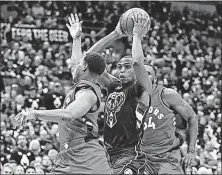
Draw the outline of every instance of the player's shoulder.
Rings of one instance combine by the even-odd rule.
[[[162,98],[166,99],[170,98],[171,99],[174,97],[178,97],[179,95],[179,93],[175,90],[171,88],[163,88],[162,93]]]
[[[87,90],[85,89],[92,90],[93,88],[94,87],[90,84],[86,82],[81,82],[77,84],[76,83],[76,88],[75,86],[76,92],[80,90],[85,90],[83,89]]]
[[[97,96],[94,89],[93,90],[92,86],[85,84],[87,85],[81,85],[77,88],[75,92],[76,92],[75,96],[76,98],[78,97],[82,98],[87,97],[90,101],[90,99],[94,101],[97,99]]]

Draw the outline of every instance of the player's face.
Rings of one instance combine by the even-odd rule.
[[[122,58],[117,65],[118,70],[119,74],[119,78],[122,83],[123,84],[127,84],[133,82],[135,79],[135,74],[134,72],[132,63],[133,63],[131,58]]]
[[[153,84],[156,77],[155,72],[153,68],[154,67],[148,66],[150,65],[145,65],[145,68],[147,72],[150,79],[151,79],[151,80]]]

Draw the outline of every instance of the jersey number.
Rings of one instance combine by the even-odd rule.
[[[154,122],[152,122],[152,117],[149,117],[148,125],[148,129],[149,128],[153,127],[151,128],[155,129],[155,125],[156,126]]]

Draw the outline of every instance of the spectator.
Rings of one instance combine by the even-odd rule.
[[[30,166],[29,165],[26,169],[25,174],[36,174],[36,171],[34,167]]]
[[[14,173],[15,174],[24,174],[25,172],[23,166],[19,165],[16,167],[16,169]]]
[[[53,92],[51,93],[46,94],[43,99],[44,106],[45,106],[47,110],[50,109],[57,109],[61,107],[62,107],[62,105],[64,101],[65,95],[64,97],[63,90],[62,86],[60,82],[56,82],[53,87]]]
[[[13,170],[12,166],[8,163],[4,164],[4,166],[2,168],[2,174],[11,174],[12,175],[14,173]]]
[[[28,149],[27,145],[27,141],[25,137],[25,136],[20,134],[20,135],[17,136],[17,144],[18,144],[16,148],[15,147],[11,154],[11,158],[9,159],[14,160],[18,163],[16,164],[21,164],[23,166],[27,167],[30,163],[30,162],[34,160],[35,158],[34,154]]]
[[[50,149],[48,153],[48,156],[52,162],[53,162],[56,157],[56,156],[58,153],[59,152],[54,149]]]
[[[29,150],[33,152],[32,153],[36,156],[40,155],[41,151],[41,149],[40,144],[38,140],[35,139],[33,140],[29,143]]]
[[[43,168],[44,171],[49,173],[52,167],[52,163],[49,157],[50,156],[44,155],[42,160],[42,164]]]
[[[39,109],[42,105],[42,100],[39,95],[38,93],[37,95],[37,88],[35,86],[31,86],[29,89],[30,95],[29,93],[29,97],[25,99],[25,107],[33,109]]]

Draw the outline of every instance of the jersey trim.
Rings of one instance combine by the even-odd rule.
[[[162,88],[159,96],[160,96],[160,100],[162,103],[164,107],[165,107],[172,112],[175,112],[171,109],[170,108],[164,101],[162,97],[163,91],[167,88],[163,87],[165,88]]]

